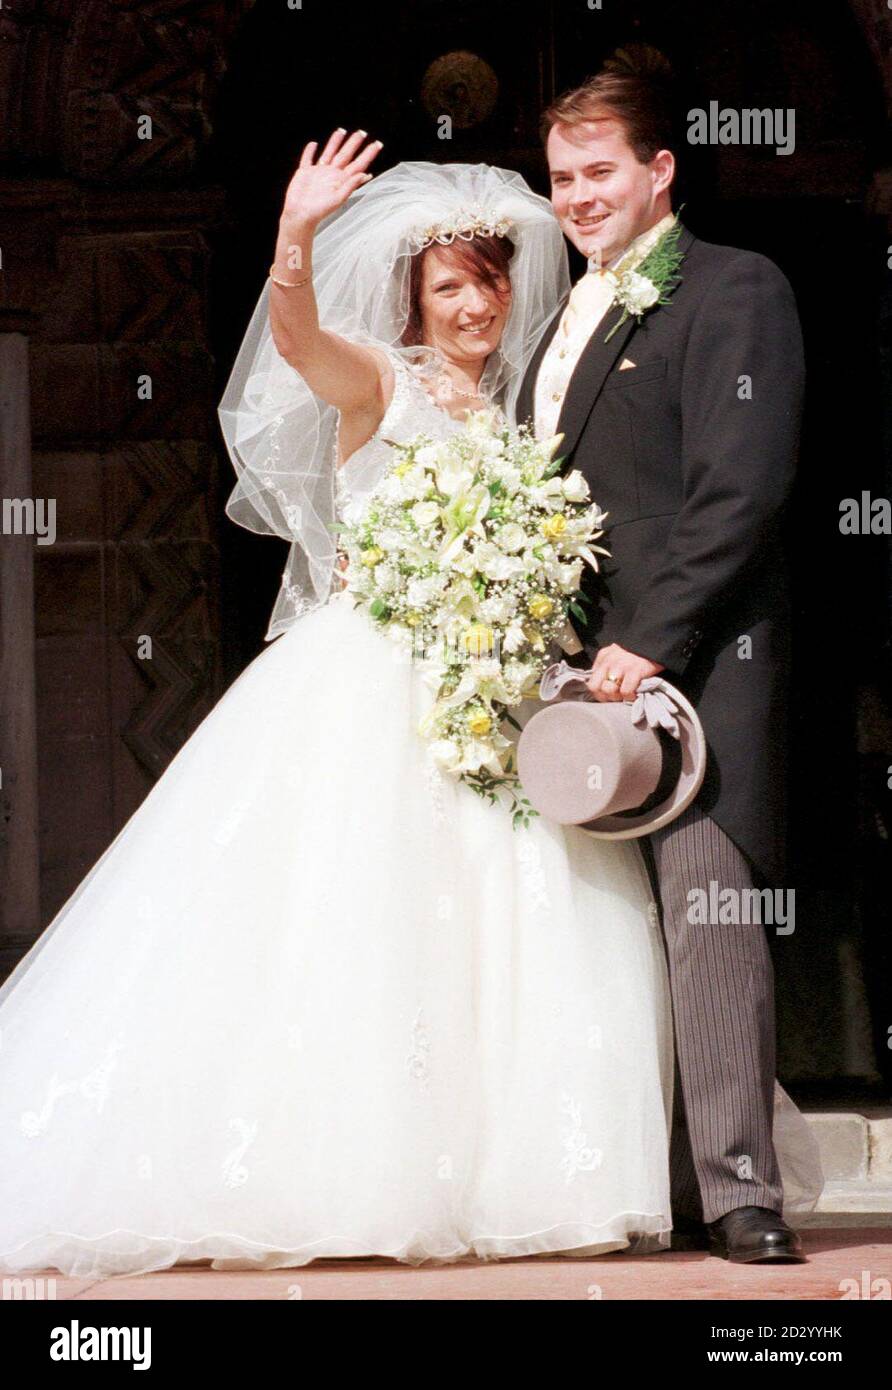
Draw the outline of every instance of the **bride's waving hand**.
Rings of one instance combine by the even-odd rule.
[[[373,177],[367,169],[382,147],[382,141],[367,142],[367,133],[361,130],[350,134],[339,128],[330,137],[319,155],[317,142],[310,142],[303,150],[300,162],[287,188],[279,224],[275,258],[270,273],[269,326],[278,352],[301,375],[314,394],[346,415],[358,417],[374,431],[383,415],[390,386],[391,369],[380,354],[320,327],[313,282],[312,251],[315,232],[319,224],[346,201],[351,194]]]

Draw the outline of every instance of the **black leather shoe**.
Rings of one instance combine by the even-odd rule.
[[[805,1262],[800,1238],[797,1233],[789,1228],[777,1212],[760,1206],[747,1206],[732,1210],[706,1226],[711,1253],[733,1262]]]

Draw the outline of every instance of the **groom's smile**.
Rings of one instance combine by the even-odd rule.
[[[589,229],[601,225],[610,214],[608,212],[596,215],[587,215],[571,214],[573,221],[578,228],[585,229]]]

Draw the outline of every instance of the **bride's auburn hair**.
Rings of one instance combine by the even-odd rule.
[[[447,245],[435,242],[412,255],[409,278],[409,307],[406,325],[400,339],[402,346],[418,346],[423,344],[421,299],[424,261],[429,251],[435,246],[441,251],[446,252],[455,265],[477,278],[500,298],[511,292],[503,288],[506,281],[510,285],[510,263],[515,249],[513,241],[507,236],[480,236],[467,240],[457,238]]]

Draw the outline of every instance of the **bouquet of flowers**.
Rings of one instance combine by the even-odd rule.
[[[500,788],[511,795],[515,826],[535,813],[520,793],[514,762],[514,745],[500,730],[509,710],[537,692],[550,644],[561,636],[571,611],[583,622],[582,565],[598,570],[597,554],[609,553],[596,543],[606,514],[590,501],[588,484],[578,469],[560,476],[561,459],[554,456],[562,436],[538,443],[527,427],[511,429],[497,410],[473,412],[463,428],[442,441],[420,435],[405,443],[393,443],[394,461],[369,498],[359,522],[340,526],[347,589],[389,636],[411,650],[436,698],[419,725],[437,765],[494,802]]]

